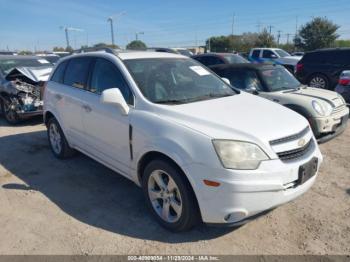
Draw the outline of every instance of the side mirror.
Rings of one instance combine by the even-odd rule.
[[[278,57],[274,54],[271,54],[270,58],[275,59]]]
[[[230,80],[226,78],[222,78],[223,81],[230,85],[231,84]]]
[[[130,109],[119,89],[120,88],[111,88],[113,89],[108,89],[103,91],[101,95],[100,102],[104,104],[109,104],[117,106],[121,111],[123,115],[128,115]]]

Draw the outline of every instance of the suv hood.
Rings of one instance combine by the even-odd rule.
[[[6,75],[6,79],[9,81],[18,79],[22,79],[33,84],[43,81],[47,81],[53,68],[52,66],[46,66],[44,67],[20,67],[14,68]]]
[[[323,90],[323,89],[307,87],[308,88],[302,88],[298,90],[286,91],[282,91],[278,92],[281,96],[295,100],[301,99],[306,100],[310,100],[310,104],[312,100],[322,100],[332,104],[333,107],[338,107],[342,105],[343,105],[343,103],[336,92],[328,90]]]
[[[162,105],[157,106],[156,113],[172,122],[176,122],[206,135],[212,138],[219,139],[227,139],[249,141],[256,143],[263,143],[267,145],[269,141],[291,135],[299,132],[308,126],[308,122],[300,115],[280,105],[262,98],[244,92],[233,96],[179,105],[166,106]]]

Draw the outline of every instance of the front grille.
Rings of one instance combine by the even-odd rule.
[[[340,112],[345,109],[346,105],[342,105],[333,109],[332,114],[336,114]]]
[[[299,139],[303,137],[304,135],[308,133],[309,129],[309,127],[306,127],[306,128],[299,132],[300,133],[295,134],[285,137],[277,139],[270,141],[270,144],[271,146],[287,142]]]
[[[314,141],[313,139],[309,139],[311,140],[304,146],[300,148],[287,151],[277,153],[278,157],[283,161],[291,161],[302,157],[312,150],[312,149],[314,145]]]

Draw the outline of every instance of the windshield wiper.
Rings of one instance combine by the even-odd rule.
[[[168,99],[170,100],[162,100],[156,101],[153,103],[160,104],[181,104],[185,102],[185,100],[174,100]]]
[[[186,100],[186,102],[190,102],[201,101],[214,98],[218,98],[232,96],[235,94],[217,94],[209,93],[211,94],[207,94],[202,96],[189,99]]]

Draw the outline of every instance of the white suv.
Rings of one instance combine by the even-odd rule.
[[[53,154],[60,159],[71,156],[75,149],[80,151],[133,181],[143,188],[147,204],[158,221],[167,228],[174,231],[187,230],[200,221],[210,224],[231,225],[242,224],[263,212],[294,199],[308,190],[314,182],[322,157],[308,123],[302,116],[273,102],[234,89],[224,81],[192,59],[177,54],[148,52],[95,52],[75,55],[62,59],[56,67],[46,88],[44,100],[44,117]]]

